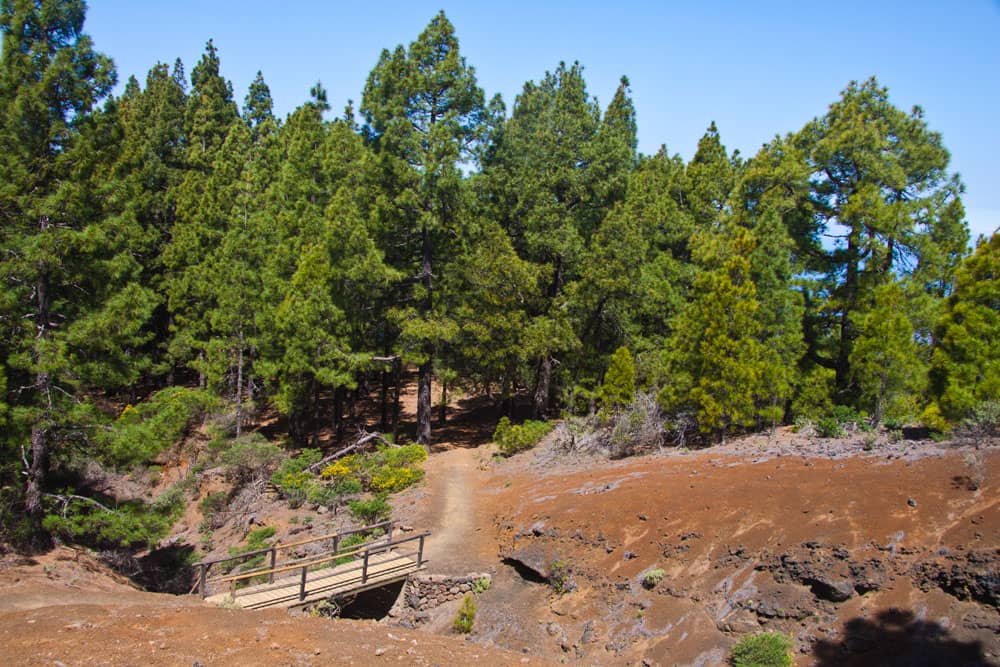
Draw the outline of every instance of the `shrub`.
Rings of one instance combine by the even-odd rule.
[[[887,431],[901,431],[905,425],[905,421],[899,418],[893,417],[888,417],[883,420],[883,424]]]
[[[320,476],[340,486],[354,480],[364,489],[376,492],[396,493],[424,478],[419,464],[426,460],[427,453],[422,445],[410,445],[401,447],[381,447],[369,455],[349,455],[330,464],[321,471]]]
[[[838,420],[833,417],[825,417],[818,420],[815,425],[816,432],[819,437],[826,438],[832,438],[844,436],[844,430]]]
[[[109,429],[96,436],[110,462],[118,466],[125,466],[150,461],[182,438],[186,429],[209,408],[215,404],[215,400],[207,391],[182,387],[171,387],[157,392],[148,400],[136,406],[127,405]]]
[[[665,438],[664,417],[654,395],[641,393],[633,396],[630,402],[619,409],[612,416],[608,447],[610,455],[614,458],[624,457],[662,446]]]
[[[488,590],[491,586],[491,579],[488,577],[482,577],[472,582],[471,591],[473,594],[478,595]]]
[[[606,408],[612,408],[632,402],[635,394],[635,368],[632,354],[626,346],[621,346],[613,353],[602,385],[599,390],[599,394],[602,405]]]
[[[793,663],[793,657],[791,651],[793,644],[790,636],[776,632],[767,632],[743,637],[734,647],[732,653],[732,664],[736,667],[791,667]]]
[[[369,485],[371,490],[375,492],[381,492],[394,493],[404,489],[423,478],[423,471],[416,468],[383,466],[378,469],[372,477]]]
[[[308,467],[323,459],[320,451],[316,449],[303,449],[297,457],[286,459],[279,465],[271,480],[281,495],[288,500],[290,507],[295,508],[299,507],[308,499],[311,492],[315,494],[318,483],[315,476],[307,471]]]
[[[230,441],[229,446],[223,451],[221,459],[226,468],[227,477],[239,484],[244,484],[259,479],[263,479],[285,458],[285,454],[280,448],[266,440],[263,436],[255,433]]]
[[[949,427],[949,423],[942,414],[939,406],[936,402],[932,402],[924,409],[920,416],[921,423],[930,431],[940,433],[944,433],[948,431]]]
[[[389,518],[391,514],[391,507],[386,498],[385,494],[379,494],[367,500],[357,499],[349,501],[348,506],[351,513],[354,518],[363,524],[369,525],[381,522]]]
[[[860,424],[864,421],[864,417],[855,409],[849,406],[839,405],[833,407],[828,416],[836,420],[839,424],[843,426]]]
[[[454,629],[458,632],[464,634],[470,633],[473,629],[477,607],[474,597],[468,593],[464,598],[458,613],[453,623]]]
[[[656,587],[665,576],[665,571],[659,567],[646,572],[643,576],[642,583],[643,586],[648,589],[652,589]]]
[[[980,402],[973,410],[971,415],[962,422],[957,430],[958,435],[974,440],[1000,436],[1000,401],[996,400]]]
[[[501,453],[507,457],[531,447],[552,430],[553,426],[547,422],[529,420],[519,425],[512,425],[507,417],[502,417],[494,433],[493,439],[497,444]]]
[[[75,497],[70,489],[65,495],[58,510],[47,515],[43,521],[44,529],[63,538],[100,548],[153,548],[158,541],[167,535],[171,527],[183,512],[187,480],[182,480],[165,491],[151,503],[147,504],[137,501],[123,502],[114,507],[107,507]]]
[[[576,590],[576,584],[571,575],[571,571],[569,565],[565,561],[560,559],[552,562],[549,567],[548,582],[558,594],[562,594]]]

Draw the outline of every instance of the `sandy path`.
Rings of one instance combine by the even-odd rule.
[[[480,452],[474,449],[457,448],[431,455],[426,465],[428,501],[420,525],[432,531],[426,547],[431,573],[464,574],[489,567],[496,545],[488,540],[477,515],[481,509],[480,497],[485,475],[479,468]]]

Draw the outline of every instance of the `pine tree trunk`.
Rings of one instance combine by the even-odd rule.
[[[548,412],[549,406],[549,397],[552,366],[552,357],[547,354],[539,359],[538,365],[533,407],[533,419],[544,419]]]
[[[442,380],[441,397],[441,403],[439,409],[439,422],[442,427],[446,424],[447,402],[447,382]]]
[[[431,441],[431,416],[432,412],[431,399],[431,381],[433,370],[433,363],[429,357],[426,362],[420,365],[418,372],[417,426],[416,443],[428,446]]]
[[[320,416],[319,385],[313,377],[310,391],[312,411],[312,430],[311,447],[319,447]]]
[[[851,399],[853,393],[851,384],[850,361],[850,354],[856,334],[852,315],[856,304],[859,276],[859,241],[857,231],[852,231],[848,237],[847,257],[844,287],[844,301],[842,308],[839,337],[839,346],[835,369],[836,375],[835,381],[836,390],[835,403],[845,403]]]
[[[44,404],[41,415],[33,422],[30,438],[30,459],[27,472],[27,482],[25,492],[25,511],[36,537],[42,538],[41,522],[44,512],[42,501],[43,491],[50,453],[50,434],[49,425],[52,412],[51,389],[51,378],[48,372],[40,369],[36,372],[35,387],[39,400]],[[42,350],[49,336],[50,310],[51,305],[50,300],[48,274],[44,265],[39,263],[39,275],[36,285],[36,336],[33,362],[40,367]],[[49,218],[42,216],[39,226],[40,234],[45,234],[50,227]]]
[[[400,359],[394,360],[394,388],[393,409],[392,426],[393,442],[398,444],[400,410],[402,363]]]
[[[239,343],[237,367],[236,389],[235,393],[236,413],[235,435],[238,439],[242,434],[243,413],[243,385],[244,363],[244,338],[242,328],[239,333]]]
[[[426,361],[419,366],[418,375],[417,426],[416,442],[426,446],[430,446],[431,438],[432,403],[431,394],[431,383],[433,371],[433,360],[435,349],[429,341],[422,346]],[[425,317],[430,315],[433,306],[432,277],[432,248],[431,237],[428,230],[425,226],[422,230],[423,251],[422,264],[422,275],[426,292],[423,304],[422,310]]]
[[[381,374],[381,387],[380,398],[381,410],[380,429],[383,433],[389,431],[388,398],[390,379],[388,371],[383,370]]]
[[[334,391],[334,408],[333,423],[335,430],[336,437],[339,441],[343,434],[344,429],[343,414],[343,407],[344,387],[338,386]]]

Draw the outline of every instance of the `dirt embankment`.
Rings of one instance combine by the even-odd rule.
[[[585,663],[723,664],[730,646],[745,633],[776,629],[794,635],[799,665],[868,664],[1000,664],[1000,504],[996,487],[1000,451],[978,452],[979,470],[970,470],[968,449],[952,451],[928,443],[909,447],[911,457],[873,453],[835,458],[761,454],[759,448],[633,459],[586,471],[559,464],[545,454],[531,454],[495,467],[486,497],[495,512],[494,527],[499,555],[529,579],[556,579],[562,594],[543,584],[547,591],[521,597],[525,603],[506,633],[481,631],[513,649],[529,636],[546,656]],[[973,491],[969,473],[984,480]]]

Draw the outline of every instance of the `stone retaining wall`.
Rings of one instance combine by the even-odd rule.
[[[415,611],[423,611],[462,597],[473,591],[474,583],[480,580],[485,580],[487,589],[491,581],[491,575],[487,573],[473,573],[462,576],[454,576],[430,574],[415,574],[410,577],[406,585],[405,598],[406,606]]]

